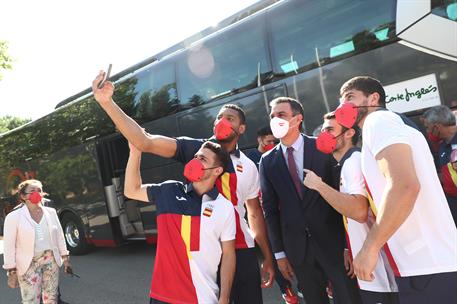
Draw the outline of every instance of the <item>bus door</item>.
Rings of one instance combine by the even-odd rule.
[[[117,134],[115,136],[104,140],[97,145],[97,150],[99,161],[100,171],[103,183],[108,215],[113,228],[113,232],[118,241],[129,239],[144,239],[144,232],[138,207],[136,201],[128,200],[125,199],[123,193],[124,175],[129,153],[128,142],[121,136]]]

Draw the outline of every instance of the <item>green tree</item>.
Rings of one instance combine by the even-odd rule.
[[[7,70],[12,68],[11,62],[12,64],[12,59],[8,54],[7,52],[8,46],[6,41],[0,41],[0,80],[2,80],[2,73],[1,75],[2,70]]]
[[[30,122],[32,120],[29,118],[23,118],[6,115],[7,116],[0,117],[0,134],[8,131]]]

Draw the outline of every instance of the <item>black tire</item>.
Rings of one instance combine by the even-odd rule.
[[[88,252],[89,248],[86,237],[85,231],[81,221],[79,217],[72,213],[65,213],[61,219],[63,232],[67,247],[71,254],[76,255],[82,255]]]

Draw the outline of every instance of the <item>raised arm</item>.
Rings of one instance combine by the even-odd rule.
[[[354,267],[357,277],[361,279],[370,281],[374,278],[372,274],[377,262],[378,253],[381,248],[405,221],[413,209],[416,200],[420,189],[420,184],[417,177],[414,165],[412,151],[409,145],[401,143],[389,145],[375,156],[379,167],[386,180],[386,184],[379,210],[376,217],[376,221],[371,228],[361,250],[354,260]]]
[[[369,206],[367,198],[359,194],[347,194],[338,191],[328,185],[318,176],[311,170],[303,169],[306,173],[304,181],[304,185],[309,188],[319,192],[322,197],[339,213],[347,217],[362,223],[366,222],[368,214],[368,206]]]
[[[173,138],[157,135],[152,135],[146,134],[142,128],[134,120],[124,113],[120,107],[116,104],[112,98],[114,91],[114,85],[110,82],[105,82],[102,88],[98,89],[98,84],[103,78],[105,72],[101,71],[92,84],[92,88],[94,97],[102,108],[108,115],[119,130],[127,139],[130,142],[141,151],[155,154],[163,157],[170,158],[174,156],[176,152],[176,140]]]
[[[129,198],[145,202],[148,202],[147,185],[143,185],[142,183],[140,171],[141,157],[141,152],[130,143],[129,142],[130,152],[129,158],[128,160],[125,174],[124,191],[124,195]]]

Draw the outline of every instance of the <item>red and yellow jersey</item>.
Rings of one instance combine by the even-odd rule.
[[[156,255],[150,293],[150,297],[168,303],[218,303],[219,290],[216,282],[218,267],[221,259],[222,251],[221,242],[235,240],[235,214],[231,203],[226,199],[214,188],[211,192],[200,197],[193,191],[191,185],[186,186],[179,182],[169,181],[164,183],[149,185],[148,194],[149,201],[155,203],[157,207],[157,217],[158,235]]]
[[[441,175],[444,192],[449,195],[453,196],[457,196],[457,171],[453,168],[451,163],[448,163],[442,167],[441,170]]]
[[[220,193],[232,203],[235,209],[236,227],[236,249],[251,248],[255,246],[253,234],[248,225],[245,218],[246,212],[245,203],[247,200],[257,198],[260,191],[260,183],[257,168],[253,161],[248,158],[244,153],[237,149],[230,155],[231,161],[225,173],[217,180],[216,185]],[[185,137],[181,137],[177,139],[177,152],[174,158],[182,163],[186,163],[192,159],[205,140],[195,139]]]

